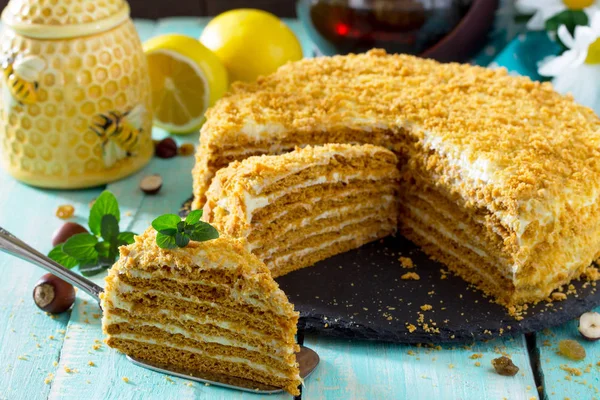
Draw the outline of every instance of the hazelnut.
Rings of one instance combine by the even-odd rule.
[[[162,186],[163,182],[162,177],[157,174],[149,175],[144,177],[140,182],[140,189],[145,193],[151,195],[157,194],[160,190]]]
[[[52,240],[52,246],[56,246],[67,241],[68,239],[76,234],[83,233],[88,233],[87,229],[81,225],[73,222],[66,222],[53,233]]]
[[[160,158],[168,159],[176,156],[178,152],[178,147],[175,141],[171,138],[165,138],[157,143],[155,147],[155,155]]]
[[[582,336],[586,339],[591,341],[595,341],[600,339],[600,313],[594,312],[587,312],[582,314],[579,321],[579,331]]]
[[[49,273],[42,276],[34,288],[33,293],[34,303],[42,310],[51,313],[61,313],[69,309],[74,304],[75,298],[75,291],[72,285]]]

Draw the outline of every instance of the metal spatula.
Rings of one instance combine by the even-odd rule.
[[[36,265],[77,287],[100,302],[99,296],[103,289],[91,281],[65,268],[56,262],[50,259],[0,227],[0,250]],[[128,356],[129,360],[136,365],[155,371],[191,380],[254,393],[271,394],[282,392],[282,389],[245,379],[237,378],[219,374],[205,373],[176,369],[168,365],[151,364],[143,360],[133,358]],[[316,352],[301,345],[301,350],[297,355],[301,378],[305,379],[314,371],[320,360]]]

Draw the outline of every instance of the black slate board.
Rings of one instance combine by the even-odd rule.
[[[573,281],[578,295],[569,295],[566,300],[553,303],[549,308],[544,302],[529,308],[521,321],[516,320],[508,314],[505,308],[494,303],[460,278],[449,274],[443,280],[441,270],[448,271],[445,266],[432,260],[410,241],[399,235],[389,237],[322,261],[311,267],[298,270],[277,279],[280,286],[301,315],[299,325],[305,331],[333,337],[405,343],[431,343],[464,342],[489,339],[502,335],[528,333],[558,325],[579,316],[600,304],[600,291],[590,284],[584,285],[585,281]],[[415,265],[414,269],[404,269],[399,260],[400,255],[411,258]],[[407,272],[415,272],[421,277],[418,281],[400,279]],[[425,322],[431,328],[439,328],[439,332],[427,331],[423,328]],[[420,307],[427,304],[432,305],[432,310],[423,311]],[[185,214],[189,207],[184,203],[180,214]],[[408,324],[418,328],[410,334]],[[424,315],[424,320],[419,324],[419,314]]]

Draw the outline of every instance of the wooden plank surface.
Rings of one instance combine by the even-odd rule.
[[[257,399],[262,397],[198,384],[152,372],[132,365],[120,354],[98,343],[102,339],[98,305],[80,292],[72,311],[54,319],[38,311],[31,299],[31,291],[36,281],[43,273],[40,269],[0,253],[0,269],[3,273],[0,294],[0,399],[99,399],[114,398],[123,399],[148,398]],[[352,342],[307,336],[304,343],[321,354],[322,363],[303,388],[304,399],[517,399],[539,399],[524,337],[507,338],[466,346],[433,348],[364,342]],[[121,228],[142,232],[156,215],[176,211],[190,193],[193,157],[178,157],[170,160],[154,159],[142,172],[108,186],[120,202],[123,215]],[[52,215],[59,204],[68,203],[76,207],[76,222],[85,223],[89,202],[99,194],[100,189],[80,191],[49,191],[32,188],[17,182],[0,170],[0,225],[44,252],[49,250],[51,233],[63,222]],[[576,324],[571,323],[540,336],[537,340],[546,395],[551,399],[600,397],[595,388],[598,384],[600,352],[597,344],[586,344],[588,359],[579,366],[583,375],[566,381],[562,364],[573,365],[554,353],[555,344],[562,337],[577,337]],[[165,32],[178,32],[198,37],[207,19],[136,21],[142,40]],[[509,378],[496,375],[489,361],[502,353],[510,355],[521,370],[517,376]],[[144,196],[137,187],[142,175],[159,173],[166,179],[161,193],[154,197]],[[289,25],[300,37],[307,55],[308,40],[299,23],[293,20]],[[174,137],[179,142],[198,143],[196,135]],[[167,134],[156,128],[153,135],[159,139]],[[271,399],[290,399],[287,395],[264,397]],[[583,372],[589,363],[593,364],[589,372]],[[103,274],[94,280],[102,282]]]

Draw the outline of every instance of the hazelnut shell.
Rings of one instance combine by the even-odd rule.
[[[81,225],[73,222],[66,222],[53,233],[52,240],[52,246],[56,246],[67,241],[68,239],[76,234],[83,233],[88,233],[87,229]]]
[[[33,292],[34,303],[43,311],[55,314],[56,313],[61,313],[69,309],[74,304],[75,298],[75,291],[72,285],[49,273],[42,276],[35,286]]]

